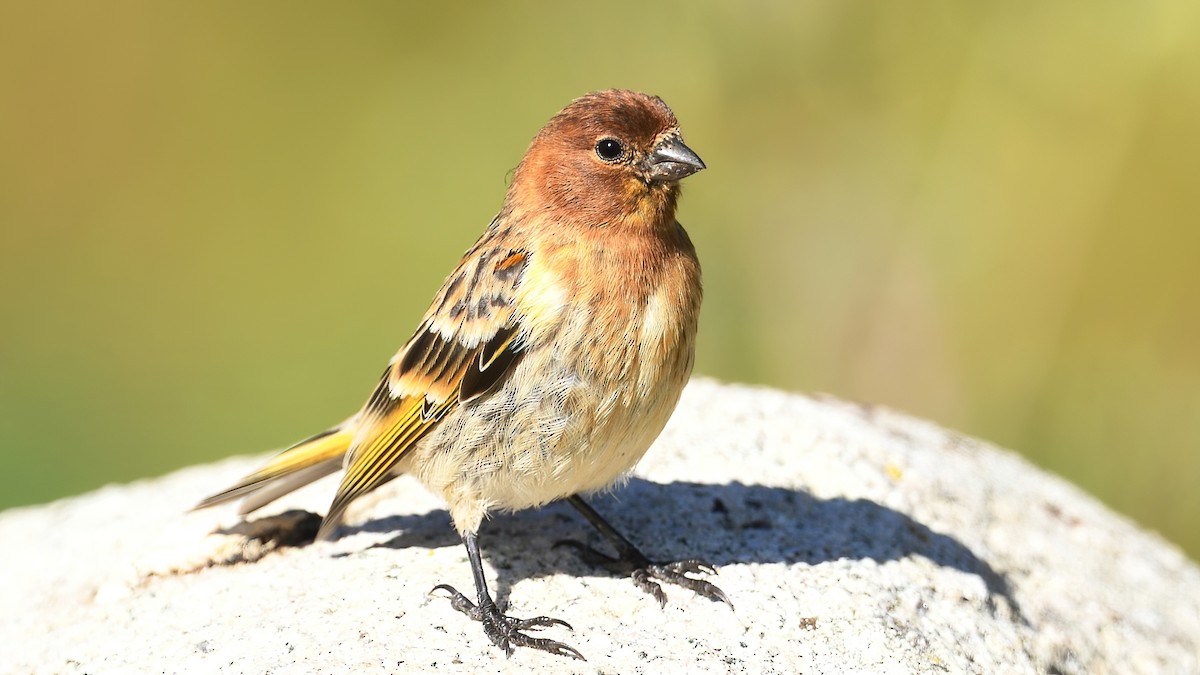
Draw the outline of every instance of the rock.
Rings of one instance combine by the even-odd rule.
[[[691,383],[673,420],[628,483],[593,504],[645,551],[666,560],[700,556],[721,567],[716,581],[737,609],[670,586],[665,609],[625,579],[592,569],[557,541],[574,537],[602,545],[584,521],[565,505],[495,517],[480,534],[491,587],[513,615],[561,617],[576,628],[544,631],[582,651],[586,664],[522,648],[509,659],[432,587],[440,583],[472,588],[466,556],[440,503],[411,479],[401,478],[356,506],[339,540],[306,545],[335,487],[329,480],[303,489],[240,524],[232,508],[186,513],[191,504],[253,469],[262,458],[239,458],[0,515],[0,539],[6,552],[0,567],[0,671],[18,673],[241,672],[606,672],[846,673],[969,672],[1133,673],[1200,672],[1200,570],[1175,548],[1107,510],[1093,498],[1007,452],[885,409],[700,380]]]

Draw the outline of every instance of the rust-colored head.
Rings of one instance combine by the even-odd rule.
[[[527,208],[546,211],[553,220],[589,226],[631,225],[637,227],[667,226],[673,223],[679,180],[706,167],[699,157],[683,143],[675,116],[662,99],[637,92],[613,89],[592,93],[575,100],[555,116],[538,132],[515,174],[508,198]]]

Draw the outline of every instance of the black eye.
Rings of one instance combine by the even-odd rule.
[[[602,160],[610,162],[615,161],[621,158],[624,152],[623,146],[619,141],[610,138],[606,138],[599,141],[596,145],[595,149],[597,154]]]

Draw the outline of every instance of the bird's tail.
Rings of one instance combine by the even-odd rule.
[[[289,493],[342,468],[344,456],[354,436],[356,418],[352,417],[339,425],[289,447],[270,460],[267,465],[246,477],[228,489],[203,500],[193,508],[201,509],[240,498],[245,498],[239,509],[239,514],[245,515]]]

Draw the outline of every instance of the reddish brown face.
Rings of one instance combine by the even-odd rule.
[[[608,90],[588,95],[574,101],[548,122],[533,141],[514,180],[513,188],[517,197],[523,192],[553,206],[565,216],[591,221],[598,225],[634,218],[657,220],[673,215],[679,180],[705,168],[703,161],[683,142],[675,116],[661,99],[632,91]]]

